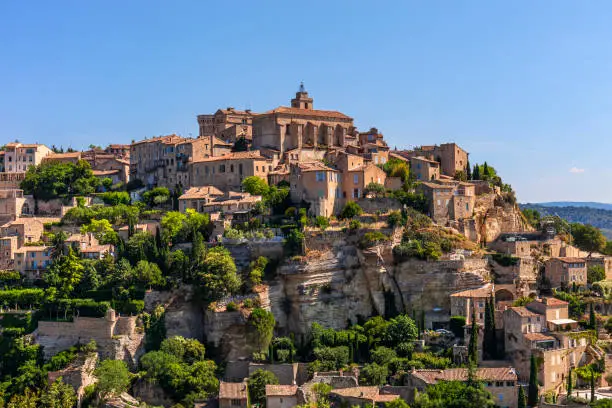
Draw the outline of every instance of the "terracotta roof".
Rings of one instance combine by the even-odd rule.
[[[89,246],[81,250],[82,253],[87,253],[106,252],[111,252],[112,250],[112,245],[108,244],[106,245],[95,245]]]
[[[224,141],[221,139],[217,137],[213,137],[213,141],[212,141],[214,145],[232,146],[232,144]]]
[[[92,170],[93,175],[96,176],[101,176],[117,174],[121,171],[118,169],[114,170]]]
[[[400,395],[396,394],[378,394],[375,399],[376,402],[389,402],[394,401],[399,398],[400,398]]]
[[[338,171],[330,167],[319,161],[313,161],[311,162],[300,162],[296,165],[300,168],[301,172],[323,171],[327,171],[338,172]]]
[[[53,160],[70,159],[80,159],[82,154],[81,152],[70,152],[66,153],[52,153],[43,158],[43,160],[49,161]]]
[[[245,382],[238,383],[234,383],[221,381],[219,391],[219,399],[247,399],[247,386]]]
[[[428,182],[420,182],[420,184],[433,189],[453,189],[454,187],[454,185],[445,185],[436,183]]]
[[[522,307],[511,307],[507,309],[510,310],[518,314],[519,316],[524,317],[535,317],[540,316],[540,315],[531,311],[530,312],[527,308],[520,306]]]
[[[407,158],[406,157],[394,152],[390,152],[389,155],[394,158],[401,160],[405,162],[407,162],[410,160]]]
[[[468,381],[468,369],[464,368],[452,368],[454,369],[438,370],[418,370],[412,371],[412,374],[420,378],[430,384],[434,384],[439,381]],[[496,367],[494,368],[477,368],[475,374],[476,379],[487,381],[517,381],[517,375],[515,369],[510,367]]]
[[[553,337],[546,335],[542,333],[526,333],[522,336],[524,336],[524,338],[530,341],[554,341],[557,340]]]
[[[249,151],[245,152],[234,152],[230,153],[220,156],[215,156],[194,160],[194,163],[203,162],[209,162],[229,160],[247,159],[262,160],[268,160],[266,157],[262,156],[259,151]]]
[[[541,303],[548,306],[567,306],[569,303],[565,301],[551,297],[544,297],[546,298],[538,299],[534,299],[533,302],[536,302]]]
[[[422,156],[416,156],[418,157],[413,157],[409,160],[415,160],[422,161],[438,165],[439,167],[439,162],[436,162],[438,161],[428,159]]]
[[[459,291],[454,293],[449,296],[453,297],[477,298],[486,298],[491,295],[493,291],[493,287],[490,283],[481,287],[477,288]]]
[[[337,395],[342,397],[361,398],[369,400],[374,400],[379,394],[379,388],[375,386],[361,386],[357,387],[339,389],[335,389],[330,392]]]
[[[574,257],[557,257],[559,258],[554,258],[552,259],[556,259],[564,263],[584,263],[585,261],[585,259],[584,258]]]
[[[203,186],[199,187],[193,187],[184,192],[179,198],[179,200],[192,199],[204,198],[212,196],[220,196],[224,195],[223,191],[213,186]]]
[[[48,250],[52,249],[51,248],[50,246],[23,246],[14,250],[14,253],[21,253],[36,252],[40,252]]]
[[[129,150],[130,145],[124,144],[111,144],[106,148],[119,149],[123,149],[128,148]]]
[[[267,396],[292,396],[296,395],[298,389],[298,385],[266,385],[265,390]]]
[[[149,139],[145,139],[132,143],[132,146],[140,144],[157,142],[169,144],[176,144],[190,139],[186,138],[173,134],[174,135],[170,135],[155,137]]]
[[[302,109],[298,108],[286,107],[281,106],[273,110],[267,111],[262,115],[275,114],[285,114],[297,116],[311,116],[328,117],[342,119],[347,119],[352,120],[352,118],[340,112],[336,111],[319,110],[311,109]]]

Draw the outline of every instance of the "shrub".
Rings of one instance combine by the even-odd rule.
[[[518,264],[519,260],[519,258],[513,256],[508,254],[504,254],[496,253],[492,255],[493,260],[499,264],[500,265],[505,267],[514,266]]]
[[[228,303],[227,303],[226,307],[226,311],[230,312],[239,310],[238,309],[238,305],[234,302],[232,301]]]
[[[359,243],[362,248],[368,248],[380,243],[389,241],[389,237],[381,232],[379,231],[374,231],[366,233],[361,239]]]
[[[388,216],[387,222],[388,222],[389,227],[393,228],[401,224],[403,220],[403,219],[402,215],[400,211],[392,211]]]
[[[340,219],[351,219],[362,214],[363,212],[362,208],[359,205],[353,201],[349,201],[344,207],[341,211],[340,215],[339,216]]]
[[[466,318],[463,316],[452,316],[450,319],[450,331],[454,333],[455,337],[459,338],[463,338],[464,336],[464,327],[466,324]]]
[[[100,197],[106,205],[115,206],[120,204],[129,205],[131,200],[129,193],[125,192],[107,192],[100,195]]]
[[[360,229],[361,227],[361,222],[358,220],[351,220],[349,224],[349,229],[354,230]]]
[[[321,216],[317,216],[315,220],[315,225],[319,227],[323,231],[329,227],[330,223],[327,217]]]

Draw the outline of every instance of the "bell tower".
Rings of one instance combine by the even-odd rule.
[[[291,107],[301,109],[313,109],[313,98],[309,97],[308,93],[305,89],[303,82],[301,82],[300,85],[299,90],[296,94],[295,98],[291,99]]]

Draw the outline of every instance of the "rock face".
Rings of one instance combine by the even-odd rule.
[[[77,395],[78,401],[78,406],[80,406],[84,393],[85,387],[95,383],[97,380],[93,375],[98,359],[97,352],[78,356],[77,360],[64,370],[56,371],[48,373],[48,381],[50,385],[52,383],[61,376],[63,382],[73,387]]]

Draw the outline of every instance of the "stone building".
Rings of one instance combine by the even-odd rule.
[[[387,144],[384,140],[384,136],[375,128],[371,128],[368,132],[360,132],[358,135],[359,147],[359,151],[363,156],[366,159],[377,165],[383,165],[389,160],[389,148]]]
[[[497,407],[513,408],[517,406],[518,398],[518,379],[517,372],[514,368],[508,367],[493,367],[491,368],[477,368],[475,372],[475,378],[484,383],[484,388],[492,394]],[[406,374],[406,384],[412,386],[423,393],[429,385],[435,384],[441,381],[459,381],[464,382],[468,381],[468,368],[450,368],[452,369],[440,370],[433,369],[413,370]]]
[[[493,284],[487,284],[479,288],[465,290],[454,293],[450,295],[451,301],[451,316],[462,316],[466,317],[466,325],[470,325],[471,323],[473,312],[475,313],[476,323],[484,326],[485,310],[486,303],[493,294],[495,289]]]
[[[273,171],[276,164],[272,160],[262,156],[259,151],[249,151],[247,152],[236,152],[216,157],[210,157],[194,160],[191,164],[191,186],[212,186],[224,191],[241,191],[242,187],[242,181],[246,178],[252,176],[257,176],[265,180],[268,180],[268,174]]]
[[[374,183],[384,185],[386,180],[386,174],[381,168],[366,160],[363,156],[340,151],[329,155],[330,159],[341,174],[341,184],[342,198],[345,200],[354,200],[365,197],[367,184]]]
[[[328,148],[333,147],[344,147],[347,142],[347,134],[354,132],[353,119],[345,114],[336,111],[318,110],[314,109],[313,100],[308,94],[302,84],[295,98],[291,100],[291,107],[280,107],[264,113],[256,115],[253,119],[253,148],[272,148],[278,150],[282,156],[286,151],[297,148],[308,147]]]
[[[219,391],[219,408],[246,408],[248,405],[248,394],[246,381],[236,383],[221,381]]]
[[[0,190],[0,225],[15,220],[22,215],[23,215],[29,215],[30,211],[29,205],[25,207],[26,213],[24,214],[24,205],[27,201],[23,194],[23,190],[17,189]]]
[[[440,164],[436,161],[420,156],[410,158],[410,169],[411,173],[417,181],[431,181],[436,180],[440,178]]]
[[[248,140],[252,140],[252,130],[254,114],[248,109],[243,111],[237,110],[232,107],[225,109],[219,109],[213,114],[205,114],[197,116],[200,137],[207,137],[214,136],[226,142],[235,143],[240,137],[244,137]]]
[[[130,171],[129,152],[125,153],[123,149],[117,147],[109,150],[117,153],[109,153],[105,151],[101,152],[94,150],[83,152],[82,159],[89,163],[95,176],[102,179],[109,178],[113,181],[113,184],[129,182]],[[110,145],[113,146],[125,146],[123,145]]]
[[[340,173],[336,170],[327,166],[321,162],[301,162],[303,163],[292,164],[290,168],[290,189],[291,199],[294,203],[307,202],[310,206],[309,212],[314,216],[324,216],[328,217],[339,211],[342,205],[340,185],[341,181]]]
[[[218,212],[223,214],[248,213],[254,209],[256,204],[262,200],[262,196],[254,196],[245,192],[239,192],[229,191],[225,193],[214,187],[209,186],[203,187],[193,187],[179,197],[179,208],[181,212],[186,212],[189,208],[201,213],[214,213]]]
[[[175,135],[169,135],[139,141],[131,144],[130,155],[130,179],[139,179],[149,187],[166,187],[173,190],[177,186],[189,187],[191,184],[189,163],[209,157],[212,148],[210,138],[185,138]]]
[[[4,157],[4,172],[11,173],[25,173],[30,166],[40,164],[44,158],[53,152],[48,147],[42,144],[24,144],[17,142],[5,144]]]
[[[291,408],[298,405],[298,385],[266,385],[265,392],[266,390],[266,408]]]
[[[422,182],[417,185],[417,191],[421,193],[426,197],[429,207],[428,213],[433,220],[440,224],[445,224],[451,221],[456,221],[471,218],[473,214],[476,200],[474,186],[470,183],[452,181],[442,183]]]
[[[445,143],[447,144],[424,146],[416,147],[413,151],[408,151],[396,152],[407,158],[420,156],[440,163],[441,174],[451,177],[454,177],[458,171],[465,171],[468,163],[468,158],[469,154],[455,143]]]
[[[574,285],[583,286],[587,284],[587,264],[585,258],[569,257],[562,257],[558,258],[552,258],[546,261],[545,266],[545,276],[550,284],[551,288],[558,288],[563,286],[568,288]]]

